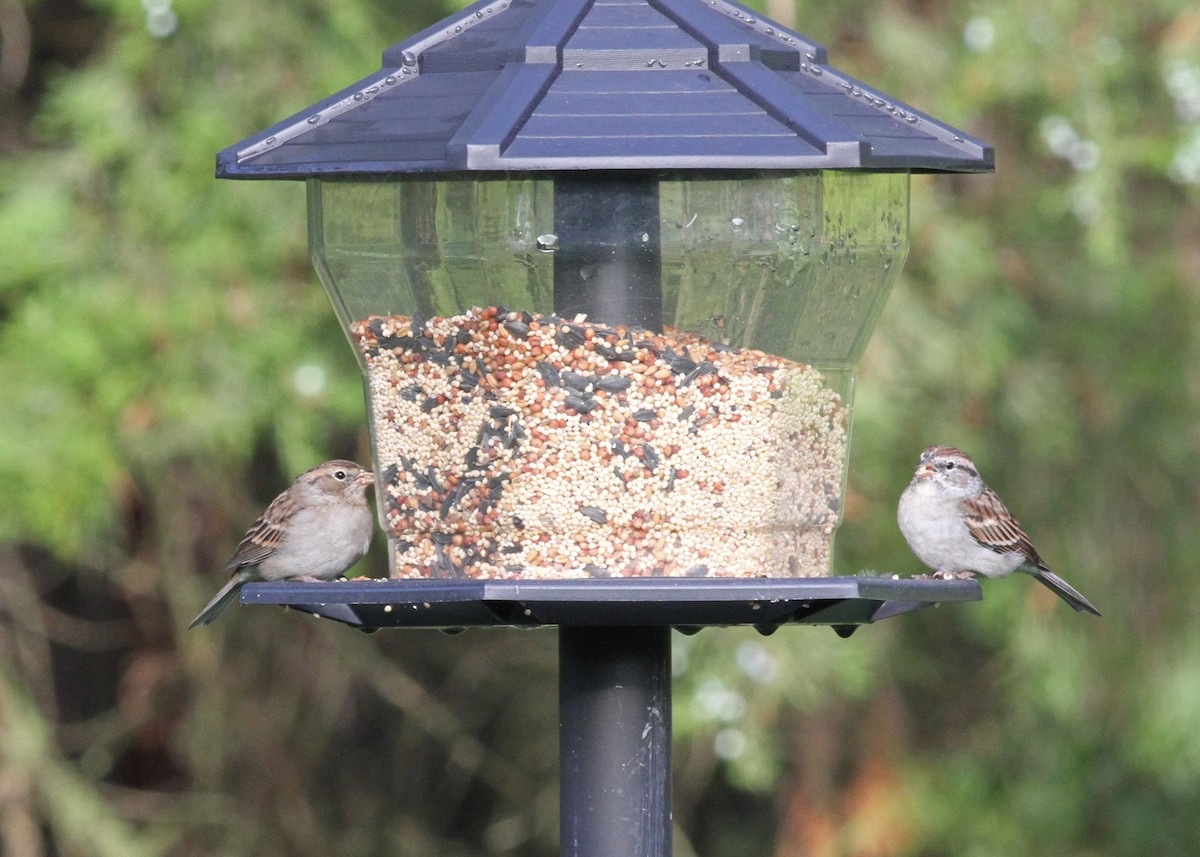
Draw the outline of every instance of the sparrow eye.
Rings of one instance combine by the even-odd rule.
[[[346,479],[347,475],[346,471],[342,470],[338,470],[333,473],[334,478],[339,481],[343,481]]]
[[[955,462],[951,461],[950,462],[946,462],[943,466],[946,471],[954,470],[956,466]]]

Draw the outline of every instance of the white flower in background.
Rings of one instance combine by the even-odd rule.
[[[178,17],[172,8],[172,0],[142,0],[142,4],[147,15],[146,26],[151,35],[157,38],[165,38],[174,34],[178,27]]]

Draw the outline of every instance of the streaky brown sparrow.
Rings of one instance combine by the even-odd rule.
[[[356,463],[346,460],[330,460],[300,475],[289,488],[275,498],[247,532],[225,568],[233,570],[231,578],[192,622],[188,629],[211,623],[237,595],[243,584],[252,581],[307,580],[330,580],[339,576],[367,552],[373,532],[373,519],[365,491],[372,484],[373,474]]]
[[[1036,551],[1018,522],[993,490],[985,484],[972,460],[960,450],[950,446],[936,445],[922,451],[913,479],[901,495],[897,516],[899,527],[914,554],[940,577],[968,577],[978,573],[989,578],[1005,576],[1015,571],[1031,574],[1077,611],[1101,615],[1093,604],[1049,568]]]

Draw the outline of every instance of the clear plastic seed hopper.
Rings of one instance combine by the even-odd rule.
[[[930,603],[980,598],[976,582],[828,576],[845,487],[855,368],[908,248],[909,176],[915,172],[984,172],[994,168],[991,148],[835,70],[821,46],[725,0],[484,0],[385,52],[381,71],[217,155],[219,178],[307,180],[312,258],[364,372],[381,524],[388,538],[390,580],[248,585],[243,602],[290,605],[359,627],[560,627],[563,854],[669,855],[670,629],[751,623],[767,633],[785,624],[828,624],[841,632]],[[638,754],[649,763],[629,771],[620,761]]]

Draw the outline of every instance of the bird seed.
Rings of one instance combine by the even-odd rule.
[[[380,512],[392,554],[393,578],[545,578],[626,576],[800,577],[828,575],[831,540],[840,507],[847,410],[817,371],[807,365],[670,329],[657,333],[491,307],[415,322],[406,316],[372,317],[355,323],[352,333],[366,365],[376,462],[384,488]]]

